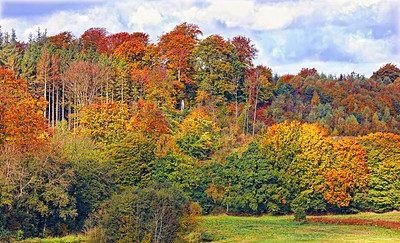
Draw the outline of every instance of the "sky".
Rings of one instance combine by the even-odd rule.
[[[258,51],[255,63],[270,67],[277,75],[296,74],[303,68],[316,68],[319,73],[335,75],[355,73],[369,77],[377,70],[388,62],[400,66],[400,1],[396,0],[232,0],[119,0],[112,1],[100,0],[43,0],[39,1],[29,0],[0,0],[0,21],[1,31],[10,32],[15,29],[18,40],[27,41],[30,34],[35,34],[39,28],[50,36],[65,31],[71,31],[76,37],[80,37],[84,31],[92,27],[104,27],[111,34],[122,32],[144,32],[149,34],[152,42],[157,42],[160,36],[170,31],[176,26],[185,22],[198,25],[203,34],[202,38],[216,33],[228,40],[240,35],[251,39]]]

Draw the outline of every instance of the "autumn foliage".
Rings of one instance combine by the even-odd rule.
[[[0,142],[13,143],[19,143],[23,144],[31,142],[40,141],[46,138],[49,133],[47,122],[43,115],[43,112],[47,104],[42,98],[38,99],[34,99],[27,91],[27,87],[24,81],[20,79],[15,79],[13,73],[4,69],[0,69],[0,130]]]
[[[297,220],[303,220],[306,214],[334,212],[344,213],[364,211],[383,212],[400,209],[400,136],[400,79],[398,66],[389,63],[377,70],[370,78],[354,73],[335,76],[319,72],[313,67],[301,69],[298,73],[280,76],[267,66],[255,64],[258,51],[253,40],[241,35],[228,39],[218,34],[201,37],[203,33],[197,25],[183,22],[155,39],[142,32],[110,33],[103,27],[89,28],[77,39],[69,30],[49,37],[39,31],[28,43],[17,41],[15,34],[0,33],[0,240],[9,241],[22,233],[23,237],[57,235],[89,229],[93,232],[105,232],[110,239],[136,239],[145,241],[184,240],[196,242],[201,238],[185,239],[188,235],[199,237],[194,217],[202,208],[204,213],[286,214],[295,213]],[[178,206],[173,210],[162,203],[174,201],[179,196]],[[152,188],[153,182],[166,182],[162,187]],[[93,238],[96,243],[103,239]]]

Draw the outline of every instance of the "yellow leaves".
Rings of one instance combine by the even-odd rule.
[[[302,193],[314,193],[307,190],[312,190],[316,193],[322,192],[327,202],[340,206],[348,206],[353,194],[365,190],[369,180],[370,169],[367,165],[366,160],[366,153],[355,139],[344,139],[336,142],[329,138],[326,131],[320,128],[315,124],[302,124],[297,121],[293,121],[274,125],[267,131],[261,144],[261,150],[268,160],[274,161],[275,169],[279,168],[290,176],[286,179],[289,184],[293,181],[299,181],[302,185],[303,190]],[[299,185],[291,185],[294,187],[299,187]]]
[[[123,136],[126,132],[127,125],[128,121],[131,116],[131,108],[127,105],[120,102],[111,102],[109,103],[96,103],[96,104],[84,107],[77,115],[79,126],[78,133],[90,136],[91,137],[102,144],[105,145]]]

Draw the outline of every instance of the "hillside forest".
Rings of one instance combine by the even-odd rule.
[[[197,237],[199,215],[225,213],[252,215],[269,214],[281,215],[300,211],[307,214],[350,213],[363,211],[384,212],[400,209],[400,70],[395,64],[387,63],[368,77],[354,73],[337,76],[324,74],[311,67],[299,69],[299,73],[279,76],[266,66],[254,64],[258,51],[250,39],[240,35],[228,40],[219,35],[204,36],[196,24],[183,23],[151,43],[147,33],[109,33],[105,28],[90,28],[79,37],[68,31],[52,36],[38,30],[27,43],[18,41],[15,33],[0,32],[0,241],[4,240],[65,235],[72,232],[89,232],[94,242],[101,238],[108,242],[129,240],[159,242],[190,241]]]

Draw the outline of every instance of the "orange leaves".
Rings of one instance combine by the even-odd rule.
[[[298,74],[298,76],[300,76],[304,78],[307,78],[309,76],[314,76],[317,72],[318,71],[314,68],[308,69],[310,68],[302,68],[302,69]]]
[[[154,48],[157,48],[153,45],[146,46],[143,42],[135,40],[136,41],[129,41],[125,42],[118,47],[115,51],[113,55],[117,58],[117,61],[124,61],[126,66],[130,69],[149,67],[151,67],[155,64],[156,52],[154,52]]]
[[[363,191],[367,186],[369,179],[370,168],[368,166],[366,162],[366,153],[355,139],[343,139],[333,143],[333,162],[329,169],[325,173],[327,190],[324,195],[328,202],[341,206],[348,206],[351,199],[351,192],[359,191]]]
[[[65,31],[53,36],[48,37],[49,42],[55,46],[55,47],[60,49],[63,48],[68,48],[77,44],[77,41],[72,33],[68,31]]]
[[[167,133],[169,128],[167,121],[160,110],[151,102],[143,100],[139,100],[137,104],[137,112],[135,116],[131,120],[127,127],[128,130],[139,132],[143,132],[157,139],[162,135]]]
[[[380,79],[380,80],[385,82],[385,80],[383,80],[387,77],[388,78],[390,83],[393,83],[399,76],[400,78],[400,70],[396,65],[388,63],[372,74],[371,78],[376,80]],[[388,84],[387,82],[386,84]]]
[[[176,78],[178,83],[191,84],[193,83],[192,76],[193,68],[191,62],[191,53],[198,41],[198,35],[203,33],[198,29],[198,26],[190,24],[184,23],[182,25],[176,26],[174,30],[164,35],[160,38],[159,45],[163,61],[167,64],[168,69],[172,70],[173,74]],[[179,89],[179,84],[177,84],[177,88]]]
[[[47,103],[43,98],[35,99],[27,92],[27,87],[24,81],[20,79],[15,79],[13,73],[5,69],[0,69],[0,138],[0,142],[25,144],[31,142],[43,140],[49,133],[48,126],[44,117],[43,112],[47,104]]]

